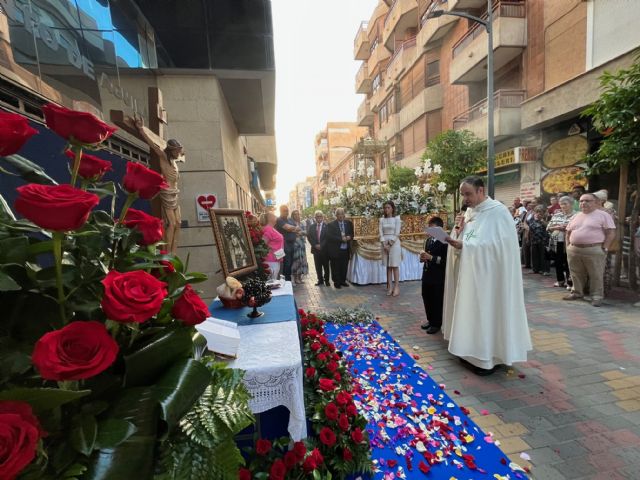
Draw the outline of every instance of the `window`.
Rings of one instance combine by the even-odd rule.
[[[431,86],[436,85],[440,83],[439,60],[433,60],[435,61],[428,62],[426,68],[426,85]]]
[[[387,104],[385,101],[384,105],[383,103],[380,108],[378,113],[379,117],[379,124],[381,125],[387,121],[388,121],[389,114],[388,111]]]
[[[398,104],[399,109],[403,108],[425,88],[425,58],[424,56],[419,59],[404,77],[400,81],[399,106]]]
[[[379,72],[374,78],[372,82],[372,90],[374,94],[382,85],[381,76],[381,75]]]
[[[426,148],[427,138],[427,116],[425,114],[402,131],[403,147],[403,153],[406,155],[410,155],[416,152],[422,151]]]
[[[384,152],[381,157],[380,166],[380,170],[385,169],[389,161],[389,157],[387,152]]]

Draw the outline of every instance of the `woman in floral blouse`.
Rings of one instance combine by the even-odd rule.
[[[571,283],[566,251],[565,244],[565,233],[566,227],[571,219],[576,214],[573,210],[573,199],[568,196],[562,196],[559,202],[561,208],[554,213],[547,226],[547,231],[550,232],[550,247],[554,255],[557,282],[553,285],[559,287],[563,287]]]

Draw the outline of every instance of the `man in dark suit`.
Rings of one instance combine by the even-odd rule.
[[[329,255],[333,282],[336,289],[340,289],[343,286],[349,286],[346,280],[348,266],[350,255],[350,245],[353,238],[354,230],[352,221],[345,220],[344,208],[338,208],[335,213],[336,219],[327,225],[327,250]]]
[[[315,222],[310,225],[307,230],[307,239],[311,246],[311,251],[313,255],[315,267],[317,274],[317,282],[315,286],[330,285],[329,281],[330,277],[329,258],[327,250],[327,225],[324,220],[324,213],[319,210],[315,212]]]
[[[432,237],[426,239],[424,251],[420,255],[420,260],[423,264],[422,287],[422,296],[427,318],[427,322],[421,326],[429,334],[434,334],[440,331],[442,324],[442,320],[446,264],[448,244],[440,242]],[[441,218],[437,217],[432,217],[428,223],[428,227],[443,227],[443,222]]]

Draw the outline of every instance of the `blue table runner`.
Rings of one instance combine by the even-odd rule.
[[[272,298],[270,302],[257,309],[265,313],[262,317],[254,318],[246,317],[253,309],[249,307],[244,307],[237,309],[225,309],[219,300],[215,300],[210,304],[209,309],[211,316],[220,319],[233,322],[240,326],[274,323],[292,321],[297,320],[297,309],[293,295],[280,295]]]

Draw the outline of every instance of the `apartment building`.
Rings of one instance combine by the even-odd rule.
[[[318,199],[326,196],[326,187],[330,185],[332,181],[337,184],[336,169],[340,168],[340,172],[343,172],[342,162],[353,150],[358,142],[369,135],[369,129],[361,126],[353,122],[328,122],[325,129],[324,129],[316,135],[315,142],[316,182],[314,190],[314,203],[317,203]],[[339,181],[343,180],[342,175]]]
[[[640,16],[640,2],[581,0],[503,0],[493,1],[494,113],[496,156],[496,198],[510,203],[516,195],[531,196],[571,189],[571,171],[579,178],[583,156],[596,148],[599,138],[587,119],[579,113],[598,96],[598,76],[606,69],[613,70],[631,63],[633,50],[640,45],[640,32],[632,25]],[[448,15],[428,19],[431,11],[464,12],[486,19],[487,0],[380,0],[369,21],[360,24],[354,43],[354,58],[363,62],[356,76],[356,92],[366,95],[358,111],[358,124],[369,128],[374,139],[387,143],[386,151],[375,159],[383,179],[390,163],[411,167],[416,166],[428,142],[441,132],[450,129],[467,129],[485,140],[487,136],[487,34],[482,26],[469,20]],[[605,184],[605,179],[590,179],[591,183]]]
[[[315,198],[314,191],[316,183],[316,176],[311,176],[302,181],[297,183],[289,194],[289,204],[290,211],[297,210],[301,211],[315,204],[314,199]]]

